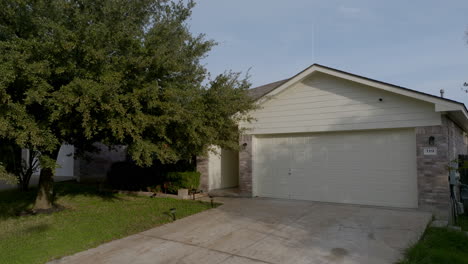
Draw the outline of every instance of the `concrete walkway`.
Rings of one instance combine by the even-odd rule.
[[[147,231],[105,244],[100,246],[50,263],[79,263],[110,264],[131,263],[135,264],[152,263],[201,263],[205,264],[218,263],[229,264],[282,263],[338,263],[342,264],[353,263],[368,264],[393,263],[399,259],[403,250],[419,238],[431,218],[430,214],[412,210],[407,210],[286,200],[266,199],[218,198],[226,204],[217,208],[170,223]]]

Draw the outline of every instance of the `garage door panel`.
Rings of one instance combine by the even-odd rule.
[[[417,207],[416,156],[416,146],[414,129],[403,129],[399,130],[387,130],[293,135],[270,137],[257,137],[254,155],[254,187],[258,196],[298,199],[331,202],[377,205],[403,207]]]
[[[289,182],[287,178],[288,174],[289,168],[277,168],[269,167],[269,169],[265,169],[261,175],[262,175],[258,180],[263,184],[259,185],[258,191],[262,193],[265,197],[284,198],[289,198],[287,193],[289,192]],[[259,167],[267,167],[260,164],[259,163]]]

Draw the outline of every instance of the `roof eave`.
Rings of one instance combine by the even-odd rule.
[[[452,111],[446,112],[447,114],[453,122],[454,122],[466,132],[468,131],[468,123],[467,112],[464,110],[459,110],[457,111]]]

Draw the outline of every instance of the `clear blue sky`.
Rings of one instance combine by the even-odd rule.
[[[316,63],[439,96],[440,88],[445,88],[446,97],[463,102],[468,106],[468,94],[461,91],[463,83],[468,81],[468,47],[466,33],[468,29],[468,0],[419,0],[413,1],[403,0],[384,1],[366,0],[316,0],[199,0],[189,24],[193,33],[204,33],[219,43],[204,61],[211,73],[215,75],[229,69],[245,72],[249,69],[253,86],[259,85],[290,77],[312,64]]]

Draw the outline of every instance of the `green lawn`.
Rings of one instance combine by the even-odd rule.
[[[458,225],[463,229],[461,230],[468,231],[468,215],[463,215],[458,218]]]
[[[66,207],[66,210],[48,215],[39,215],[19,217],[15,215],[17,211],[30,208],[34,199],[35,192],[21,193],[14,191],[0,192],[0,263],[26,263],[30,264],[39,263],[94,247],[105,242],[124,237],[171,221],[171,219],[167,213],[171,207],[177,209],[176,218],[181,218],[211,208],[210,204],[196,201],[179,200],[168,198],[158,198],[140,197],[125,195],[115,195],[111,193],[98,193],[94,187],[70,183],[56,184],[57,203]]]
[[[437,228],[430,227],[426,231],[420,241],[416,244],[408,249],[405,255],[405,259],[399,263],[401,264],[468,264],[468,237],[465,233],[444,228]]]

